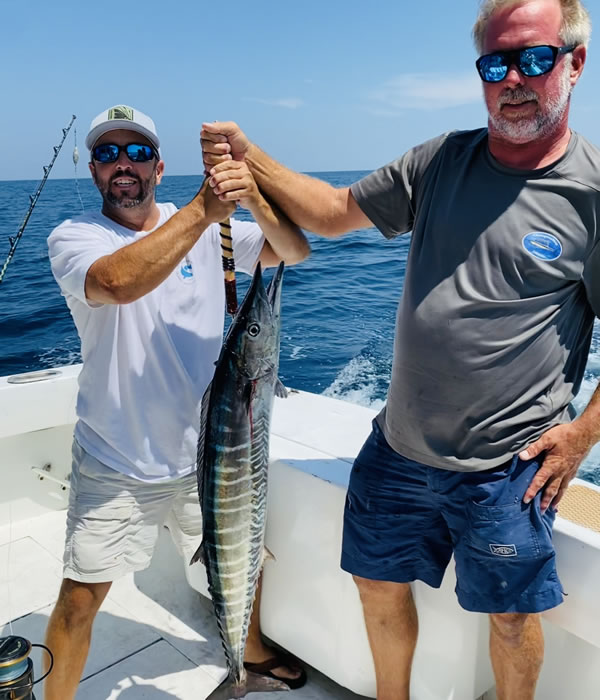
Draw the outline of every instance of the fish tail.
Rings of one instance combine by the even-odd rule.
[[[266,692],[290,690],[289,686],[280,680],[266,676],[247,671],[243,680],[237,681],[231,674],[213,691],[209,695],[205,700],[230,700],[245,697],[248,693],[259,692]]]
[[[203,539],[195,553],[192,557],[189,564],[190,566],[198,562],[205,564],[204,545],[204,541]]]
[[[290,690],[290,688],[284,681],[264,675],[246,671],[246,693],[257,692],[268,692],[275,691]]]

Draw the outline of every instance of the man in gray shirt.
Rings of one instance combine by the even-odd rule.
[[[456,563],[458,600],[464,608],[491,615],[491,653],[499,699],[533,699],[544,652],[539,613],[561,603],[563,592],[556,572],[552,535],[555,508],[585,455],[600,438],[600,389],[579,418],[571,414],[570,403],[579,389],[590,345],[594,317],[600,316],[600,231],[597,227],[600,199],[600,151],[567,127],[571,93],[583,70],[590,33],[589,16],[579,0],[485,0],[473,32],[489,118],[487,129],[446,134],[419,146],[350,187],[340,190],[282,167],[249,141],[233,122],[203,125],[202,140],[211,185],[222,198],[224,158],[245,159],[262,189],[297,225],[329,237],[374,224],[387,238],[412,231],[411,247],[397,320],[392,377],[387,402],[354,465],[345,510],[342,567],[354,575],[361,597],[376,670],[378,700],[409,700],[410,669],[417,635],[417,616],[408,583],[417,579],[438,587],[453,552]]]

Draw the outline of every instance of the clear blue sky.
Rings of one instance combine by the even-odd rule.
[[[0,58],[2,85],[0,180],[38,179],[73,112],[76,116],[80,176],[88,173],[84,141],[91,119],[105,107],[127,103],[154,117],[160,135],[167,175],[199,174],[202,166],[198,136],[201,121],[235,119],[252,139],[283,163],[302,171],[372,169],[395,158],[411,146],[448,129],[484,126],[485,112],[474,67],[475,54],[470,35],[478,4],[476,0],[372,0],[368,2],[353,0],[230,0],[226,3],[215,0],[154,0],[89,2],[85,0],[0,0]],[[600,45],[592,41],[586,69],[574,95],[571,124],[593,141],[600,144],[599,109]],[[52,177],[73,177],[71,135],[53,170]],[[600,35],[600,0],[588,0],[587,5]]]

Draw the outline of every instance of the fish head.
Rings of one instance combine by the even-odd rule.
[[[257,379],[271,373],[276,375],[278,368],[280,329],[281,286],[284,266],[281,262],[267,289],[265,289],[260,262],[256,267],[251,284],[233,320],[223,349],[230,354],[239,372],[251,379]]]

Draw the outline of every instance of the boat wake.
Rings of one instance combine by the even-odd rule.
[[[338,374],[334,380],[322,393],[327,396],[378,410],[384,405],[391,374],[391,356],[386,357],[377,346],[377,341],[372,341],[356,356],[349,361]]]

